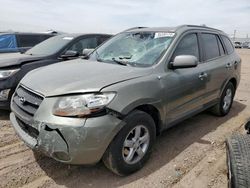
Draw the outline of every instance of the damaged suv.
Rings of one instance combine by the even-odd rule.
[[[235,92],[240,80],[241,59],[236,53],[230,40],[223,31],[206,27],[185,25],[174,28],[137,28],[125,31],[118,34],[92,52],[88,60],[78,59],[65,63],[51,65],[31,72],[22,79],[12,98],[10,119],[17,133],[26,144],[34,150],[38,150],[58,161],[69,164],[92,164],[102,160],[106,166],[118,175],[127,175],[140,169],[149,158],[156,136],[164,130],[191,116],[209,108],[216,115],[223,116],[229,113],[233,100]]]

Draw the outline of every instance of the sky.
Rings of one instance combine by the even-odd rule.
[[[175,26],[185,24],[194,24],[198,25],[203,24],[220,29],[231,35],[236,31],[236,37],[246,37],[248,33],[250,39],[250,0],[162,0],[0,0],[0,31],[7,30],[37,32],[45,31],[49,29],[66,32],[81,33],[97,32],[102,33],[116,33],[131,27],[142,26],[152,27],[165,26]]]

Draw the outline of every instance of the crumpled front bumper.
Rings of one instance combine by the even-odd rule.
[[[49,123],[34,121],[33,125],[22,125],[21,124],[18,117],[12,112],[10,115],[10,119],[16,132],[19,136],[28,146],[34,150],[38,150],[46,155],[51,157],[58,161],[70,164],[92,164],[98,162],[102,157],[106,149],[114,137],[124,124],[124,122],[114,116],[109,114],[97,117],[89,118],[85,119],[84,124],[75,126],[69,125],[56,124],[56,122],[52,123],[54,124]],[[29,133],[30,126],[38,132],[37,137]],[[61,117],[62,121],[64,117]],[[28,129],[24,128],[27,126]]]

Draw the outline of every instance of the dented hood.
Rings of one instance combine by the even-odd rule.
[[[6,67],[19,65],[27,62],[36,61],[44,58],[44,56],[40,56],[30,55],[18,53],[8,53],[6,54],[1,54],[0,57],[0,68]]]
[[[21,83],[27,87],[45,96],[52,96],[68,94],[73,93],[96,92],[100,91],[104,87],[128,80],[148,75],[152,72],[152,68],[139,68],[99,62],[82,60],[83,59],[75,59],[77,60],[68,61],[61,63],[52,65],[34,70],[24,77]]]

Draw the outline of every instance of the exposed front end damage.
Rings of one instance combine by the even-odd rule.
[[[16,132],[19,136],[26,144],[28,146],[34,150],[40,151],[46,155],[58,161],[70,164],[92,164],[98,162],[101,158],[106,149],[113,138],[123,125],[124,124],[122,121],[111,115],[107,115],[100,117],[96,118],[86,119],[86,124],[81,126],[75,127],[67,126],[61,127],[61,125],[51,125],[43,123],[39,123],[39,133],[37,137],[31,136],[29,131],[27,128],[20,126],[16,117],[14,113],[11,112],[10,119]]]
[[[93,164],[99,161],[111,141],[124,124],[122,120],[111,114],[107,113],[97,117],[85,118],[70,118],[54,116],[51,111],[47,110],[48,106],[53,106],[57,98],[41,98],[33,93],[29,93],[30,91],[23,87],[22,90],[17,90],[13,97],[13,101],[11,105],[12,111],[10,119],[16,132],[19,136],[26,144],[28,146],[34,150],[37,150],[54,159],[61,162],[71,164]],[[18,100],[15,100],[15,97],[21,97],[26,95],[26,99],[35,104],[39,104],[39,106],[34,113],[29,106],[29,103],[19,104]],[[33,97],[28,98],[28,95]]]

